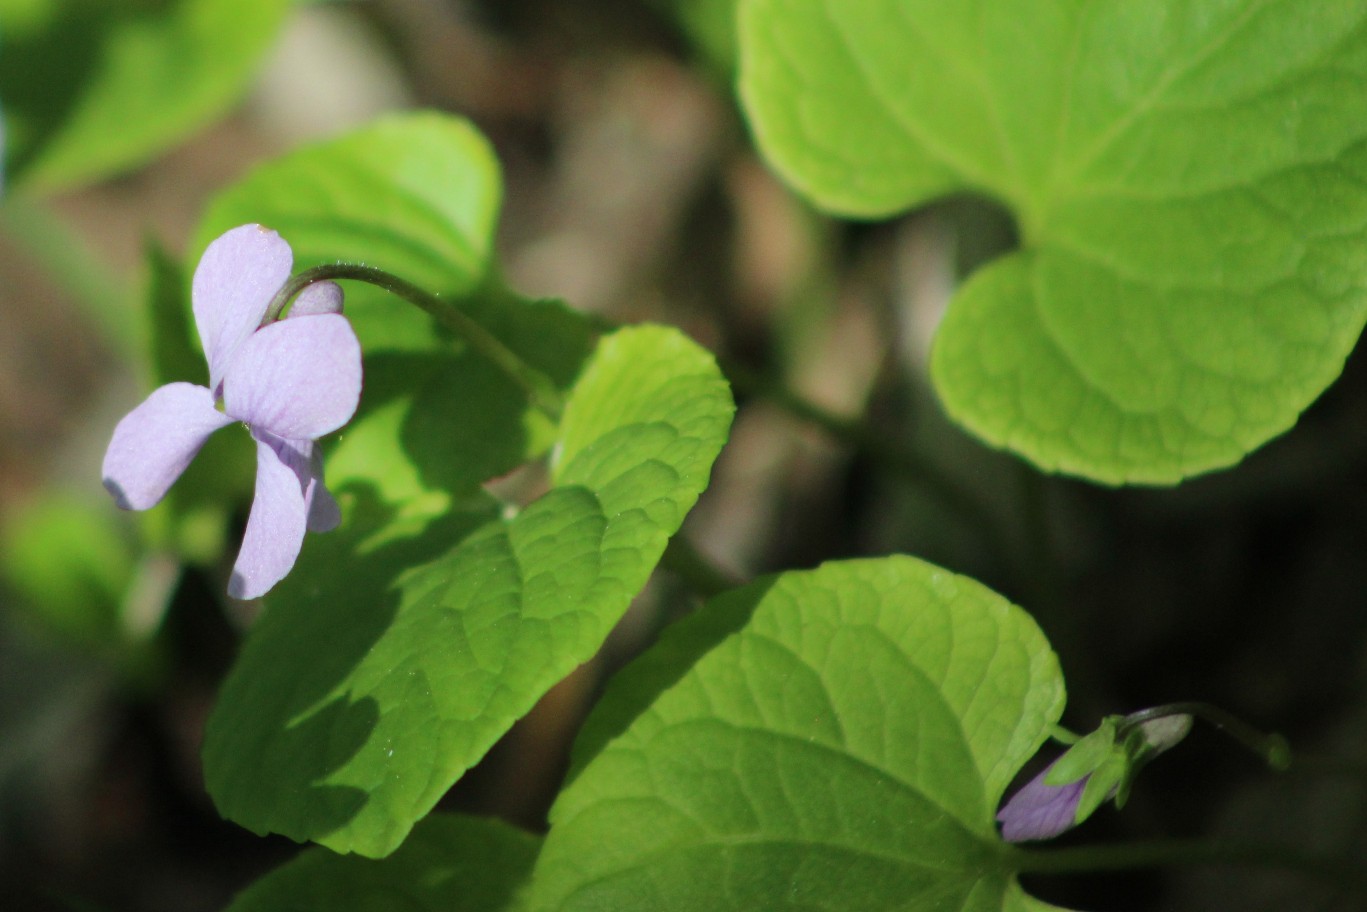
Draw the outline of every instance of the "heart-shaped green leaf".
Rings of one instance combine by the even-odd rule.
[[[657,647],[614,679],[577,745],[576,774],[552,810],[552,826],[533,878],[529,905],[540,912],[596,909],[707,910],[995,910],[1045,907],[1022,894],[992,819],[1002,792],[1022,764],[1043,742],[1063,708],[1064,688],[1055,656],[1030,617],[981,585],[910,557],[831,563],[812,571],[787,573],[723,595],[666,633]]]
[[[383,860],[338,855],[321,848],[311,849],[258,881],[236,898],[227,912],[336,912],[511,912],[515,907],[515,895],[532,868],[541,840],[497,821],[436,813],[419,823],[401,848]]]
[[[950,415],[989,442],[1015,450],[1042,467],[1111,482],[1165,483],[1232,463],[1285,429],[1338,374],[1364,323],[1367,280],[1367,7],[1333,0],[1073,2],[1045,0],[743,0],[741,92],[760,147],[773,165],[805,195],[833,212],[864,217],[891,215],[945,194],[983,193],[1004,203],[1017,217],[1021,249],[986,267],[958,291],[938,332],[932,366],[935,383]]]
[[[207,730],[204,760],[208,787],[224,815],[258,832],[275,832],[366,855],[388,854],[464,771],[559,679],[593,655],[640,588],[709,478],[710,468],[725,439],[734,405],[712,357],[674,330],[639,326],[604,338],[569,396],[560,428],[551,490],[510,519],[493,518],[478,503],[459,511],[431,498],[404,502],[401,515],[359,477],[340,497],[346,522],[337,533],[310,537],[295,573],[276,589],[226,683]],[[465,445],[459,427],[449,429],[451,453]]]
[[[143,162],[224,111],[245,88],[259,60],[277,34],[292,4],[289,0],[30,0],[0,4],[0,34],[5,42],[0,58],[0,93],[6,120],[6,157],[15,180],[38,189],[51,190],[91,181]]]

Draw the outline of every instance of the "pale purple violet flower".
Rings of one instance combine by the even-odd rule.
[[[1075,826],[1077,810],[1090,773],[1077,781],[1058,786],[1047,784],[1045,779],[1053,765],[1052,763],[1013,795],[995,817],[1002,825],[1001,837],[1008,842],[1017,842],[1050,839]]]
[[[291,248],[277,233],[258,225],[243,225],[211,242],[196,268],[192,284],[193,313],[209,366],[209,387],[180,382],[161,386],[117,425],[103,463],[103,482],[121,508],[143,510],[158,503],[214,431],[238,421],[246,425],[257,445],[257,469],[254,501],[228,587],[229,595],[243,600],[262,596],[288,573],[298,556],[305,531],[329,531],[340,523],[340,509],[323,484],[321,458],[313,441],[350,421],[359,401],[362,375],[360,345],[348,321],[341,314],[342,290],[332,282],[310,285],[298,296],[287,318],[261,326],[271,299],[289,277],[292,266]]]

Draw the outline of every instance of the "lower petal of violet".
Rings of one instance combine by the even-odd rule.
[[[305,442],[309,451],[301,452],[299,442],[282,439],[254,429],[258,457],[255,495],[241,547],[228,586],[229,596],[241,599],[257,598],[263,595],[288,574],[298,556],[307,526],[309,509],[305,493],[313,481],[311,443]]]
[[[141,510],[156,505],[193,459],[211,433],[234,421],[216,409],[212,395],[207,388],[181,382],[160,387],[118,423],[103,461],[103,482],[121,508]]]
[[[326,532],[334,529],[341,523],[341,514],[340,507],[327,489],[323,481],[323,468],[321,452],[313,441],[301,441],[300,452],[306,444],[310,454],[310,478],[307,484],[305,494],[307,509],[307,530],[313,532]]]

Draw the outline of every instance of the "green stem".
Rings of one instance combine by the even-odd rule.
[[[1195,865],[1220,865],[1287,870],[1343,888],[1360,889],[1367,886],[1367,875],[1360,867],[1335,858],[1309,854],[1286,847],[1225,843],[1196,840],[1159,840],[1124,844],[1085,846],[1046,850],[1013,849],[1009,854],[1010,864],[1020,873],[1065,874]]]
[[[306,287],[317,282],[337,279],[362,281],[387,291],[417,306],[464,339],[469,345],[496,365],[526,393],[532,404],[554,421],[558,421],[563,410],[563,398],[551,379],[528,363],[456,306],[398,277],[377,268],[354,264],[326,264],[305,270],[291,277],[271,301],[265,318],[267,322],[277,319],[288,302]]]
[[[1265,733],[1251,726],[1219,707],[1202,702],[1190,701],[1166,704],[1127,715],[1119,729],[1118,736],[1122,736],[1128,731],[1152,720],[1179,715],[1187,715],[1204,721],[1227,734],[1262,758],[1275,770],[1286,770],[1291,764],[1291,754],[1288,742],[1282,735],[1275,733]]]

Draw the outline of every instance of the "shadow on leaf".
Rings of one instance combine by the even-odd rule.
[[[381,752],[385,746],[370,743],[380,713],[373,699],[352,700],[349,680],[363,659],[391,628],[405,593],[400,582],[406,568],[424,564],[457,546],[469,533],[494,517],[491,504],[480,501],[435,516],[400,517],[367,486],[353,483],[341,492],[347,522],[332,534],[310,536],[294,573],[271,594],[266,608],[228,678],[207,727],[204,754],[206,784],[223,815],[257,832],[278,832],[298,840],[318,840],[352,821],[367,802],[365,789],[329,780],[366,751]]]

